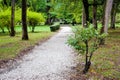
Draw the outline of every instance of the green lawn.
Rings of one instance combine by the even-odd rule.
[[[97,75],[101,75],[101,77],[103,76],[110,79],[115,80],[120,80],[120,28],[115,29],[117,30],[109,30],[109,35],[106,40],[106,44],[96,51],[93,58],[93,62],[94,64],[91,68],[90,72],[95,74]]]
[[[49,26],[45,25],[41,26],[36,26],[35,28],[35,32],[42,31],[50,31],[50,30]],[[22,30],[22,26],[17,25],[15,28],[16,33],[17,32],[21,32]],[[31,27],[28,26],[28,31],[31,32]],[[5,32],[9,32],[8,31],[6,27],[4,28]],[[1,33],[1,28],[0,31]]]
[[[39,26],[37,27],[36,27],[35,31],[37,32],[33,33],[32,34],[29,30],[29,41],[22,41],[21,38],[22,36],[20,35],[22,35],[20,31],[21,31],[21,28],[20,27],[16,27],[17,30],[16,31],[17,33],[15,37],[10,37],[7,32],[5,33],[0,33],[0,60],[4,59],[8,59],[13,58],[19,53],[23,50],[31,46],[33,46],[40,41],[42,41],[46,39],[52,35],[55,34],[51,32],[49,27],[47,26]]]

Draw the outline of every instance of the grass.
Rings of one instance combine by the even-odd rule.
[[[83,75],[81,76],[91,80],[120,80],[120,28],[115,29],[117,30],[109,30],[109,35],[106,39],[106,41],[105,45],[101,46],[97,51],[95,51],[92,59],[92,63],[91,67],[89,71],[86,75]],[[83,56],[85,55],[81,56],[80,60],[82,60],[79,62],[84,62],[84,57],[86,56]],[[82,63],[79,67],[79,69],[82,69],[84,65]]]
[[[6,59],[10,59],[16,57],[16,55],[22,51],[23,50],[31,46],[33,46],[40,41],[44,40],[51,36],[52,35],[53,35],[52,31],[51,33],[49,27],[47,26],[38,26],[38,28],[37,26],[35,30],[36,32],[35,33],[31,33],[29,29],[29,41],[22,41],[21,39],[22,35],[20,31],[21,31],[21,28],[20,27],[16,27],[17,30],[16,31],[17,33],[15,37],[10,37],[7,32],[5,33],[0,33],[0,60]]]
[[[45,25],[41,26],[36,26],[35,28],[35,32],[42,31],[46,31],[50,32],[50,30],[49,26]],[[21,32],[22,30],[22,26],[18,25],[16,25],[15,30],[17,32]],[[28,26],[28,31],[31,32],[31,28],[32,27]],[[5,32],[8,32],[7,28],[5,26],[4,28]],[[0,31],[1,33],[1,28]]]
[[[106,40],[106,44],[99,49],[98,49],[94,55],[93,60],[94,65],[92,67],[93,70],[97,73],[101,74],[101,76],[107,77],[111,79],[118,79],[120,80],[120,29],[115,29],[117,30],[109,30],[109,35],[107,39]]]

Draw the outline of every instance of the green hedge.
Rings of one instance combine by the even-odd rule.
[[[59,22],[55,22],[54,24],[50,26],[50,30],[53,32],[59,30],[60,28],[60,23]]]

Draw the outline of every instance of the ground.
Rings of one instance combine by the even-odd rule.
[[[115,30],[109,30],[109,34],[107,38],[106,39],[105,45],[102,45],[97,51],[96,50],[92,59],[92,64],[88,73],[87,74],[83,74],[82,71],[84,67],[84,55],[76,55],[77,51],[76,53],[71,47],[66,44],[68,36],[72,34],[71,29],[71,28],[67,26],[63,26],[59,32],[48,40],[41,44],[39,44],[32,49],[33,50],[27,53],[30,53],[26,55],[20,60],[16,61],[13,65],[8,68],[3,70],[1,68],[0,79],[1,80],[120,80],[120,38],[120,30],[119,28]]]
[[[71,28],[67,26],[63,26],[60,31],[50,39],[42,44],[35,47],[29,54],[24,56],[22,59],[23,60],[16,61],[17,65],[13,65],[9,71],[8,70],[1,73],[0,76],[0,80],[70,80],[71,76],[70,77],[71,72],[73,72],[75,71],[71,69],[76,66],[75,59],[76,59],[75,56],[74,51],[66,44],[67,40],[67,38],[71,33]]]
[[[110,28],[108,35],[107,39],[106,37],[105,45],[100,46],[100,48],[96,51],[95,51],[92,59],[92,63],[91,67],[89,71],[86,75],[82,74],[82,71],[84,67],[84,65],[85,59],[84,61],[85,56],[84,55],[80,55],[79,58],[79,63],[76,67],[77,72],[73,77],[79,80],[89,80],[87,79],[94,80],[120,80],[120,28],[116,28],[116,30],[111,30]]]

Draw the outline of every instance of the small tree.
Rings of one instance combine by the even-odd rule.
[[[85,54],[85,67],[83,71],[84,74],[87,73],[90,67],[91,63],[91,59],[93,55],[93,52],[99,48],[99,41],[101,38],[105,38],[105,34],[100,35],[100,29],[97,30],[93,27],[86,28],[80,27],[76,27],[78,28],[74,28],[74,35],[71,36],[68,40],[68,44],[72,46],[74,48],[81,54]]]
[[[4,31],[5,33],[4,28],[5,28],[5,26],[10,34],[10,30],[11,18],[10,20],[11,15],[10,12],[11,14],[9,7],[7,10],[3,10],[0,15],[0,27],[3,33]]]
[[[45,24],[45,20],[44,16],[40,13],[34,12],[28,10],[28,12],[26,13],[28,13],[27,17],[28,21],[27,19],[29,25],[33,28],[32,29],[31,28],[32,32],[34,32],[36,25],[43,24]]]

